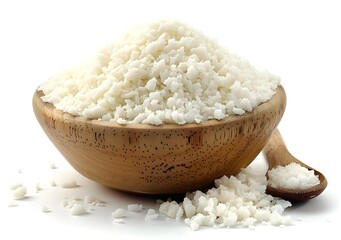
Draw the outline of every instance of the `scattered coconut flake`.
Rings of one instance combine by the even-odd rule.
[[[92,206],[99,207],[105,207],[105,202],[95,202],[97,203],[93,203]]]
[[[60,202],[60,206],[64,208],[66,208],[68,205],[68,200],[64,199]]]
[[[105,206],[105,202],[93,196],[89,195],[88,195],[84,197],[84,202],[85,202],[91,205],[92,206],[97,206],[95,207],[101,206]]]
[[[78,187],[77,182],[73,180],[69,180],[67,181],[63,181],[60,185],[60,187],[65,188],[74,188]]]
[[[115,218],[121,218],[125,217],[125,210],[123,208],[119,208],[117,209],[113,212],[112,213],[112,217]]]
[[[63,199],[60,204],[62,207],[67,208],[71,208],[76,204],[80,204],[77,202],[79,201],[74,199],[70,199],[66,198],[68,199]]]
[[[7,206],[10,207],[16,207],[19,205],[15,202],[9,202]]]
[[[95,197],[90,195],[86,195],[84,198],[84,202],[88,203],[92,204],[90,203],[96,202],[99,200]]]
[[[131,204],[127,206],[128,211],[134,212],[138,212],[142,210],[143,206],[140,204]]]
[[[78,196],[73,196],[75,197],[70,198],[71,200],[78,201],[83,201],[83,198],[82,198]]]
[[[278,166],[268,171],[268,183],[271,187],[275,188],[290,189],[306,189],[319,184],[320,182],[318,175],[314,175],[314,170],[310,170],[296,163],[291,163],[285,166]]]
[[[205,218],[203,214],[201,213],[199,213],[197,214],[191,218],[186,218],[185,221],[186,224],[189,225],[190,228],[195,231],[202,225],[204,224],[204,218]]]
[[[17,173],[22,174],[23,172],[21,168],[18,168],[17,171]]]
[[[57,186],[56,182],[53,180],[51,180],[50,183],[51,186],[53,187]]]
[[[43,213],[47,213],[51,212],[51,210],[45,206],[44,205],[41,209],[41,210]]]
[[[12,194],[13,199],[18,200],[24,199],[26,196],[27,190],[25,186],[23,186],[19,183],[20,184],[16,184],[11,186]]]
[[[56,169],[57,168],[55,164],[55,162],[54,164],[53,162],[49,164],[49,168],[52,169]]]
[[[183,206],[186,216],[190,218],[195,215],[196,211],[196,207],[192,204],[191,200],[186,197],[185,197],[183,201]]]
[[[70,215],[83,215],[89,213],[86,210],[86,209],[83,205],[78,203],[74,203],[70,211]]]
[[[124,223],[124,219],[122,218],[114,218],[112,222],[115,223]]]
[[[158,219],[159,213],[158,215],[154,209],[148,209],[147,213],[145,217],[145,221],[152,221]]]
[[[18,188],[18,187],[22,187],[23,185],[20,183],[15,183],[10,185],[10,190],[14,190]]]
[[[35,188],[36,193],[38,193],[43,189],[41,188],[39,183],[36,183]]]
[[[171,218],[174,219],[175,219],[178,211],[181,207],[174,201],[173,200],[168,208],[167,214],[166,215]]]

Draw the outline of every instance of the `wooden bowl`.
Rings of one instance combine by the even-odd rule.
[[[264,147],[272,132],[277,126],[284,112],[286,104],[285,90],[281,86],[277,88],[277,93],[268,101],[255,108],[253,112],[238,116],[231,116],[220,121],[212,120],[196,124],[188,124],[184,125],[168,124],[157,126],[140,124],[120,125],[116,123],[88,119],[74,116],[56,109],[52,104],[41,101],[42,91],[36,91],[33,98],[33,106],[36,117],[44,131],[60,152],[79,173],[92,180],[115,189],[131,192],[153,194],[168,194],[181,193],[205,188],[211,186],[214,180],[224,175],[234,175],[251,163]]]

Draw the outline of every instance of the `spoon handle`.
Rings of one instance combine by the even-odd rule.
[[[269,169],[271,169],[279,165],[283,165],[282,166],[290,164],[292,162],[297,162],[297,159],[292,156],[289,152],[280,133],[278,129],[275,129],[270,137],[270,138],[263,150],[263,154],[264,153],[269,165]]]

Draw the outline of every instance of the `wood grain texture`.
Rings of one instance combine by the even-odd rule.
[[[168,124],[157,126],[138,124],[122,125],[112,122],[104,122],[73,116],[56,109],[52,104],[41,101],[42,91],[35,91],[33,99],[33,106],[36,117],[44,131],[60,152],[79,173],[92,180],[115,189],[132,192],[152,194],[165,194],[182,193],[211,186],[216,179],[224,175],[234,175],[250,164],[263,148],[282,117],[286,104],[285,90],[280,86],[274,96],[268,101],[255,108],[253,112],[238,116],[232,116],[220,121],[212,120],[197,124],[188,124],[184,125]]]
[[[267,193],[271,194],[272,196],[276,196],[288,200],[298,202],[305,201],[316,197],[322,193],[327,186],[327,179],[322,173],[302,162],[293,156],[288,150],[280,133],[278,129],[275,129],[265,147],[263,151],[268,162],[269,166],[269,170],[278,166],[285,166],[293,162],[297,163],[306,168],[310,170],[315,170],[315,175],[319,176],[320,184],[311,187],[306,189],[280,189],[274,188],[268,185],[267,188]]]

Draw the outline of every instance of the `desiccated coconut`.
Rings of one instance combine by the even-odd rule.
[[[86,209],[83,204],[78,203],[74,203],[70,210],[70,215],[83,215],[89,213],[86,210]]]
[[[10,186],[11,192],[12,190],[12,195],[13,199],[18,200],[24,199],[26,196],[27,190],[25,186],[24,186],[20,183],[15,183]]]
[[[114,218],[112,222],[115,223],[124,223],[124,219],[122,218]]]
[[[10,207],[16,207],[19,205],[15,202],[9,202],[7,206]]]
[[[104,201],[97,198],[93,196],[89,195],[88,195],[84,197],[84,202],[90,204],[92,206],[97,206],[95,207],[101,206],[105,206],[105,202]]]
[[[112,212],[112,217],[115,218],[121,218],[125,217],[125,210],[123,208],[120,208],[116,209],[116,210]]]
[[[39,183],[38,182],[35,186],[36,193],[38,193],[43,189],[41,188]]]
[[[138,212],[142,210],[143,208],[144,207],[140,204],[129,204],[127,207],[128,211],[134,212]]]
[[[278,166],[268,171],[268,183],[271,187],[275,188],[294,189],[306,189],[310,187],[318,185],[320,182],[318,175],[314,175],[314,170],[310,170],[296,163],[291,163],[285,166]]]
[[[274,95],[280,79],[266,71],[259,71],[246,60],[231,53],[222,47],[214,40],[207,37],[199,31],[179,22],[171,20],[163,20],[137,28],[127,33],[118,41],[103,49],[91,60],[54,76],[38,87],[44,94],[42,100],[53,104],[56,108],[73,115],[105,121],[112,121],[122,124],[137,123],[158,125],[168,123],[184,124],[189,123],[198,123],[212,119],[220,120],[231,115],[240,115],[251,111],[260,104],[268,100]]]
[[[74,188],[78,187],[78,185],[76,181],[72,180],[64,180],[66,181],[62,181],[59,185],[60,187],[65,188]]]
[[[41,210],[43,213],[47,213],[51,212],[51,210],[45,206],[44,205],[41,209]]]
[[[147,214],[145,216],[145,221],[150,221],[158,219],[159,213],[158,215],[154,209],[148,209]]]
[[[189,225],[191,229],[196,230],[201,226],[220,227],[248,226],[252,228],[252,225],[263,222],[267,222],[273,225],[290,225],[292,222],[291,218],[283,215],[283,210],[292,205],[290,202],[274,197],[265,193],[267,181],[264,175],[257,175],[250,167],[241,171],[236,177],[232,176],[231,177],[223,176],[222,178],[215,180],[215,187],[207,191],[206,193],[199,191],[187,194],[187,195],[180,204],[174,201],[167,201],[161,204],[159,209],[160,213],[165,215],[170,218],[179,220],[184,219],[185,223]]]

